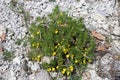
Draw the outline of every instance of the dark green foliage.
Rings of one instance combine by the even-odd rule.
[[[10,61],[14,58],[14,54],[13,53],[6,50],[5,50],[3,54],[4,60],[7,61],[7,60]]]
[[[31,35],[30,36],[28,40],[29,40],[33,54],[35,52],[38,55],[32,56],[34,55],[31,53],[29,54],[30,58],[36,58],[39,54],[40,55],[51,57],[55,57],[51,60],[50,64],[44,63],[43,66],[49,71],[55,71],[60,72],[65,76],[77,76],[73,78],[76,79],[74,80],[80,80],[82,73],[86,68],[87,64],[93,61],[94,55],[95,46],[95,42],[93,38],[90,35],[89,31],[86,29],[84,23],[83,25],[83,20],[82,18],[76,19],[74,19],[69,16],[64,12],[61,12],[57,6],[54,10],[52,14],[48,15],[48,17],[44,17],[42,18],[38,17],[36,20],[36,22],[32,24],[29,30]],[[55,68],[58,67],[60,68]],[[29,59],[31,60],[33,59]],[[36,59],[35,61],[37,61]],[[34,59],[33,60],[34,62]],[[79,79],[78,78],[79,76]],[[70,79],[71,80],[72,78]]]

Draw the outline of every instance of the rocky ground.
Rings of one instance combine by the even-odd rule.
[[[26,37],[27,30],[29,26],[30,23],[34,21],[36,17],[41,16],[41,17],[46,15],[52,12],[52,10],[56,5],[60,5],[59,6],[62,11],[66,11],[70,14],[69,15],[75,18],[82,17],[84,18],[84,22],[86,27],[90,30],[91,30],[91,34],[96,38],[97,49],[96,54],[96,58],[94,63],[88,65],[88,69],[83,73],[83,80],[120,80],[120,28],[120,2],[119,4],[117,0],[81,0],[78,2],[75,0],[56,0],[56,2],[49,2],[49,0],[0,0],[0,80],[50,80],[50,77],[47,72],[40,67],[41,63],[29,61],[26,55],[28,48],[24,46],[24,44],[20,42],[20,40]],[[14,56],[11,61],[4,61],[3,55],[5,51],[14,53]],[[62,78],[59,80],[63,80]]]

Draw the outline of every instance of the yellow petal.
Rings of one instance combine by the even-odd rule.
[[[63,71],[66,71],[66,68],[63,68]]]
[[[31,59],[34,60],[34,58]]]
[[[70,44],[68,44],[68,47],[70,47]]]
[[[75,69],[74,68],[73,66],[70,66],[69,69],[71,72]]]
[[[60,43],[58,43],[58,46],[60,46]]]
[[[39,43],[36,44],[39,46]]]
[[[58,69],[60,67],[58,66],[55,68]]]
[[[33,37],[35,36],[31,35],[32,38],[35,38]]]
[[[63,74],[65,74],[65,71],[60,72]]]
[[[86,57],[86,54],[83,54],[84,57]]]
[[[79,63],[79,61],[77,60],[75,60],[75,63]]]
[[[59,33],[58,32],[58,30],[55,30],[55,34]]]
[[[40,62],[40,58],[37,58],[37,62]]]
[[[70,55],[66,55],[66,58],[69,58]]]
[[[57,46],[55,46],[55,49],[57,49]]]
[[[56,52],[54,52],[53,51],[52,56],[55,56],[56,54]]]
[[[39,30],[36,34],[40,34]]]
[[[83,62],[83,64],[86,64],[86,59],[84,57]]]
[[[36,46],[36,48],[39,48],[39,46]]]
[[[70,74],[70,71],[67,71],[67,76],[71,75]]]
[[[50,72],[51,70],[51,68],[48,68],[47,71]]]
[[[55,71],[55,69],[56,68],[52,67],[52,71]]]
[[[93,61],[91,60],[90,58],[88,61],[89,63]]]
[[[36,62],[37,61],[37,57],[35,57]]]
[[[63,52],[66,54],[68,51],[68,49],[65,49],[64,47]]]
[[[36,44],[32,44],[33,48],[35,45]]]
[[[72,60],[74,57],[73,53],[71,56]]]

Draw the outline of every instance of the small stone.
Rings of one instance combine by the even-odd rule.
[[[51,80],[49,75],[48,75],[47,71],[43,70],[39,71],[41,72],[36,73],[35,80]]]
[[[100,40],[104,40],[103,41],[105,40],[105,36],[104,36],[96,31],[94,30],[91,31],[92,36]]]
[[[53,78],[57,76],[58,73],[56,72],[52,72],[50,73]]]
[[[118,40],[114,40],[112,43],[112,47],[119,53],[120,53],[120,41]]]
[[[116,60],[120,60],[120,55],[119,54],[115,54],[113,58]]]
[[[13,60],[13,63],[18,63],[16,64],[20,65],[20,61],[21,61],[19,57],[15,57]]]
[[[113,57],[114,56],[108,53],[104,55],[101,59],[101,65],[104,65],[102,66],[109,64],[111,61],[112,63]]]
[[[84,80],[91,80],[91,73],[89,72],[84,72],[83,74]]]
[[[39,71],[40,67],[39,64],[35,63],[31,66],[31,70],[34,72],[35,72]]]
[[[34,74],[32,74],[29,76],[29,80],[51,80],[48,74],[45,70],[40,70],[40,71]]]
[[[95,13],[91,16],[93,16],[94,20],[97,20],[97,22],[105,21],[106,20],[105,16],[102,16],[104,15],[97,13]]]
[[[113,30],[113,34],[119,36],[120,36],[120,27],[116,26],[115,27]]]
[[[106,51],[108,49],[104,46],[106,45],[101,45],[97,47],[96,51]]]
[[[41,62],[45,62],[49,64],[50,64],[50,59],[51,61],[50,57],[48,57],[44,56],[41,60]]]
[[[16,77],[10,77],[9,80],[16,80]]]

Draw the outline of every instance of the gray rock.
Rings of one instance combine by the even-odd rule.
[[[34,22],[36,17],[41,16],[39,17],[44,17],[42,16],[47,15],[52,12],[52,11],[55,6],[56,5],[60,6],[60,10],[69,12],[68,13],[70,17],[71,16],[75,18],[83,17],[84,18],[84,22],[86,27],[91,30],[95,30],[103,34],[108,35],[113,39],[117,39],[112,41],[112,50],[117,52],[120,53],[119,39],[120,32],[120,28],[118,22],[118,5],[114,4],[116,0],[97,0],[99,1],[93,0],[80,0],[80,2],[76,2],[76,0],[58,0],[55,2],[49,2],[49,0],[18,0],[16,7],[13,7],[13,11],[11,8],[10,10],[10,4],[9,4],[11,0],[0,0],[0,24],[5,26],[8,30],[6,40],[6,42],[2,43],[4,48],[8,50],[9,51],[14,51],[15,57],[12,62],[4,62],[2,57],[0,57],[0,75],[1,75],[3,79],[7,80],[11,79],[12,80],[50,80],[50,78],[46,71],[40,69],[39,65],[41,64],[39,63],[32,62],[27,60],[28,61],[27,65],[25,63],[24,65],[24,60],[23,60],[21,55],[26,53],[25,50],[25,48],[22,43],[19,45],[15,44],[16,41],[25,37],[28,27],[25,26],[25,24],[23,14],[17,12],[21,12],[20,8],[18,7],[21,6],[26,12],[30,13],[27,15],[30,15],[30,23]],[[113,61],[112,57],[115,52],[111,54],[112,55],[107,54],[100,59],[101,67],[104,69],[100,70],[103,72],[103,76],[110,76],[108,72],[110,70],[110,66],[109,63],[111,64],[112,60]],[[90,76],[91,80],[110,80],[110,78],[104,78],[104,79],[98,76],[96,71],[94,70],[89,70],[87,75]],[[50,58],[46,58],[41,61],[43,62],[50,62]],[[0,25],[0,36],[3,30],[4,33],[4,27],[1,27]],[[91,67],[97,68],[95,64],[94,63]],[[28,73],[29,69],[31,69],[32,73],[29,73],[29,76]],[[116,62],[115,67],[116,69],[118,63],[119,62]],[[28,69],[23,68],[26,66],[28,66]],[[11,35],[14,33],[14,36]],[[84,78],[83,78],[84,80],[86,79]],[[8,75],[7,77],[5,76]],[[0,43],[1,45],[1,41]]]
[[[15,57],[13,60],[13,63],[20,65],[20,58],[19,57]]]
[[[34,63],[31,67],[31,71],[34,72],[36,72],[40,70],[40,67],[38,63]]]
[[[35,74],[33,74],[29,76],[29,80],[50,80],[50,78],[48,74],[45,70],[40,70],[40,72],[38,72]]]

